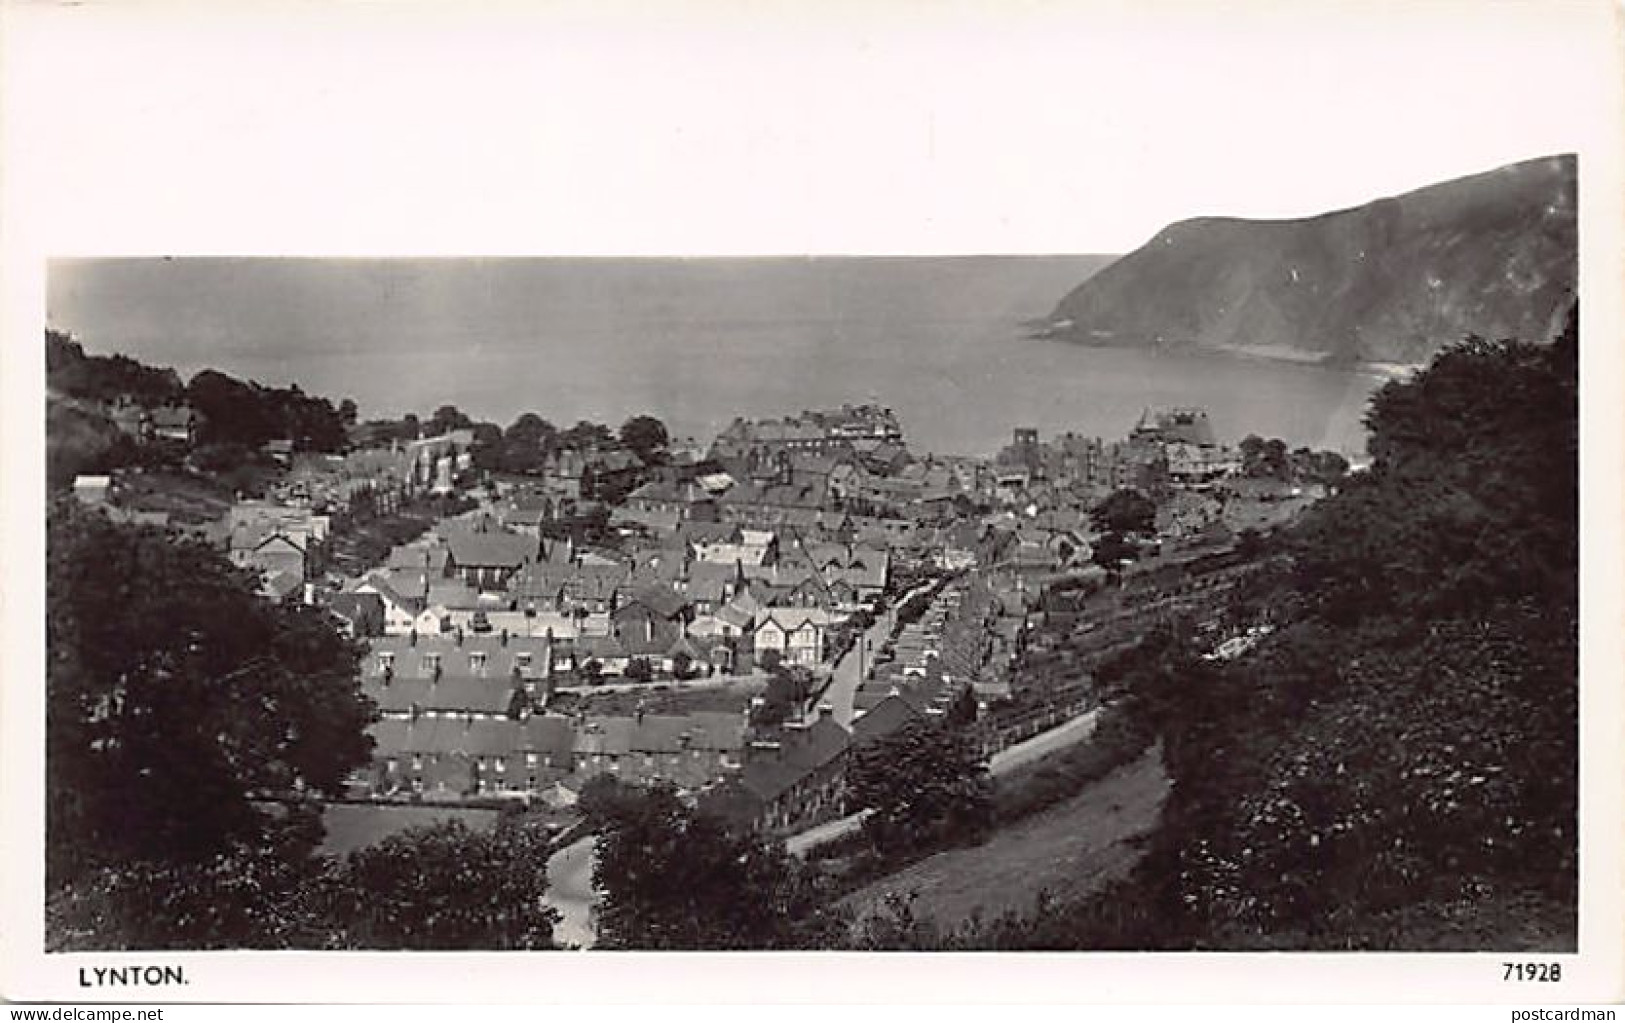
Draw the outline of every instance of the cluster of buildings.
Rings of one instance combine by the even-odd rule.
[[[815,668],[829,659],[831,634],[858,611],[873,607],[890,585],[893,561],[887,548],[867,544],[810,541],[798,534],[746,529],[719,523],[697,524],[615,549],[587,546],[504,525],[502,509],[438,525],[427,538],[394,549],[383,566],[346,587],[347,598],[329,603],[356,635],[386,639],[484,635],[550,641],[552,664],[591,677],[747,671],[769,660]]]
[[[141,444],[171,443],[191,448],[196,442],[201,418],[187,402],[179,401],[150,406],[127,396],[122,397],[103,403],[102,412],[121,434]]]
[[[843,810],[845,765],[855,749],[917,721],[937,720],[963,698],[994,702],[1022,697],[1042,680],[1024,677],[1038,598],[1057,580],[1099,579],[1092,509],[1115,489],[1136,488],[1154,501],[1160,542],[1221,546],[1238,531],[1283,522],[1314,497],[1278,482],[1243,477],[1238,452],[1216,443],[1205,413],[1191,408],[1145,414],[1122,442],[1064,434],[1048,442],[1024,427],[994,459],[915,457],[889,408],[851,405],[779,419],[736,420],[709,446],[651,466],[610,442],[550,451],[523,477],[477,472],[472,430],[330,455],[292,454],[267,501],[238,501],[210,532],[235,564],[259,572],[267,598],[318,603],[366,646],[361,686],[378,707],[373,764],[353,779],[354,796],[387,800],[535,799],[566,806],[599,774],[634,783],[664,780],[734,820],[779,833],[801,828]],[[625,684],[749,673],[780,663],[824,673],[845,654],[878,608],[905,594],[890,635],[874,649],[858,642],[859,680],[849,716],[813,709],[768,732],[751,728],[749,707],[737,712],[599,715],[558,712],[559,692],[610,681]],[[475,510],[443,519],[363,572],[341,578],[326,552],[356,506],[385,515],[425,495],[482,498]],[[1101,642],[1144,621],[1144,609],[1122,607],[1093,624]],[[85,480],[83,500],[106,500],[106,481]],[[589,536],[574,525],[594,512],[603,528]],[[1045,632],[1038,658],[1064,638]]]
[[[371,765],[351,778],[351,796],[369,799],[455,802],[513,798],[567,807],[593,778],[606,775],[628,784],[667,783],[739,824],[785,834],[844,812],[846,762],[854,749],[916,722],[936,719],[967,686],[940,672],[913,678],[847,728],[837,723],[828,705],[768,730],[752,728],[749,707],[740,712],[598,715],[549,711],[558,683],[570,677],[570,645],[554,637],[468,635],[414,636],[378,638],[371,644],[362,668],[362,689],[377,704],[379,719],[370,729],[376,747]]]

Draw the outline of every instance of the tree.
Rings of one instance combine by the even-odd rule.
[[[623,676],[629,681],[636,682],[649,682],[653,676],[653,669],[648,659],[641,657],[634,657],[629,660],[623,672]]]
[[[646,415],[629,418],[620,428],[619,437],[621,443],[635,454],[646,464],[653,464],[664,459],[669,441],[666,427],[660,420]]]
[[[586,450],[607,447],[613,444],[616,439],[614,433],[606,426],[582,420],[572,427],[560,432],[557,436],[557,446],[563,449]]]
[[[557,430],[552,424],[535,413],[527,412],[518,417],[503,433],[500,442],[500,463],[503,471],[514,473],[539,473],[544,466],[557,436]]]
[[[488,833],[473,831],[457,819],[395,835],[374,846],[353,852],[327,881],[325,894],[332,920],[343,921],[346,947],[393,950],[461,950],[504,951],[550,949],[557,913],[543,903],[549,847],[545,833],[507,817]]]
[[[457,430],[470,428],[474,425],[472,420],[455,406],[449,404],[438,407],[431,417],[425,431],[428,436],[438,436]]]
[[[863,826],[876,850],[884,855],[925,847],[942,840],[954,842],[980,838],[991,824],[992,806],[986,763],[963,732],[917,721],[881,739],[856,747],[848,769],[849,807],[873,809]]]
[[[761,702],[753,706],[750,715],[751,724],[758,728],[774,728],[798,713],[812,692],[812,675],[805,667],[776,664],[770,670],[771,674]]]
[[[1150,499],[1136,490],[1125,488],[1115,491],[1091,511],[1091,519],[1098,528],[1113,533],[1149,533],[1154,531],[1156,506]]]
[[[1098,540],[1093,549],[1091,557],[1093,562],[1113,573],[1120,568],[1123,561],[1134,559],[1138,554],[1138,548],[1118,533],[1107,533]]]
[[[298,805],[259,841],[234,845],[205,860],[184,864],[140,862],[103,866],[53,893],[47,902],[47,947],[55,951],[187,949],[347,949],[508,951],[552,948],[551,933],[558,914],[545,905],[547,836],[506,817],[490,832],[473,831],[457,820],[398,834],[339,859],[314,854],[322,832],[317,812]]]
[[[340,402],[338,408],[338,415],[346,426],[353,426],[358,422],[359,410],[355,400],[345,396]]]
[[[1157,729],[1172,787],[1134,892],[1117,901],[1160,905],[1158,946],[1242,948],[1458,948],[1499,927],[1540,925],[1553,948],[1573,944],[1576,899],[1578,599],[1577,327],[1552,346],[1470,340],[1442,351],[1425,371],[1381,389],[1368,412],[1374,465],[1311,509],[1277,549],[1291,557],[1286,571],[1262,575],[1245,599],[1271,607],[1276,630],[1234,662],[1207,662],[1186,642],[1158,635],[1096,672],[1103,689],[1122,693]],[[1259,465],[1268,467],[1269,445],[1259,443]]]
[[[54,885],[99,862],[192,862],[205,860],[262,830],[264,820],[248,800],[252,793],[309,790],[338,794],[348,773],[369,760],[371,742],[364,732],[373,709],[358,687],[359,647],[336,631],[323,613],[309,607],[272,604],[255,595],[256,580],[201,542],[175,540],[155,528],[118,525],[63,498],[50,509],[47,554],[47,836],[49,875]]]
[[[593,882],[599,893],[597,948],[610,949],[687,950],[759,950],[830,947],[840,922],[814,877],[777,847],[767,844],[753,834],[730,830],[720,819],[683,805],[669,785],[658,785],[640,793],[623,790],[595,801],[593,821],[599,830]]]
[[[321,863],[270,842],[237,843],[201,861],[182,863],[139,861],[103,865],[48,893],[46,905],[46,949],[52,951],[267,949],[318,949],[343,947],[341,928],[324,914],[315,895],[320,886]]]
[[[685,651],[678,651],[673,657],[673,676],[679,680],[686,680],[693,677],[693,658]]]

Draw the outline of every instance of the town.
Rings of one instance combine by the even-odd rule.
[[[1223,595],[1248,565],[1244,542],[1289,522],[1342,477],[1343,459],[1249,436],[1239,447],[1220,444],[1202,408],[1149,409],[1118,441],[1014,428],[1010,444],[991,458],[913,454],[894,412],[864,403],[774,419],[734,421],[708,445],[669,438],[658,420],[635,416],[618,434],[586,423],[563,433],[530,414],[497,436],[448,408],[426,423],[356,423],[337,451],[312,451],[288,437],[264,441],[262,490],[199,522],[140,466],[74,478],[76,500],[122,520],[168,527],[213,545],[258,578],[263,599],[314,604],[365,646],[361,687],[377,706],[372,764],[351,776],[346,799],[361,803],[489,806],[512,802],[555,812],[563,831],[586,784],[605,774],[626,785],[660,782],[746,826],[777,837],[793,836],[848,813],[844,768],[851,751],[915,722],[944,720],[962,707],[983,753],[994,753],[1094,707],[1090,668],[1171,613],[1196,621],[1218,650],[1259,625],[1225,620]],[[136,446],[168,445],[184,466],[197,464],[204,417],[183,401],[153,407],[120,395],[104,411]]]

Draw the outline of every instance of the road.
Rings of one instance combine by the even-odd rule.
[[[864,679],[865,670],[872,662],[874,656],[896,628],[895,607],[900,606],[916,593],[937,584],[937,580],[926,580],[898,598],[859,639],[835,665],[831,680],[817,704],[829,703],[833,708],[833,719],[844,728],[851,729],[855,716],[855,696]],[[810,724],[817,719],[819,709],[816,705],[809,710],[807,719]]]
[[[995,777],[1008,773],[1058,750],[1086,739],[1092,734],[1102,707],[1097,707],[1081,715],[999,752],[989,759],[989,774]],[[859,829],[863,821],[872,811],[864,810],[788,837],[785,842],[787,851],[794,855],[804,855],[808,850],[834,840]]]
[[[855,715],[855,694],[863,680],[863,671],[889,634],[893,624],[893,613],[888,611],[865,631],[835,666],[830,683],[817,703],[832,705],[834,720],[844,728],[850,729]],[[808,721],[816,720],[819,709],[815,705],[809,712]]]
[[[547,889],[543,902],[560,913],[561,919],[554,929],[554,942],[561,946],[574,945],[584,949],[591,947],[596,937],[592,916],[594,897],[592,877],[595,860],[595,836],[590,835],[555,852],[547,864]]]
[[[989,760],[989,773],[996,777],[1009,772],[1065,747],[1086,740],[1093,732],[1102,708],[1097,707],[1081,715],[994,754]]]

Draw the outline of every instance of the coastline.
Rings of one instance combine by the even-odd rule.
[[[1132,350],[1179,351],[1200,355],[1207,354],[1352,372],[1385,380],[1402,380],[1426,366],[1426,362],[1409,363],[1373,360],[1340,361],[1329,354],[1265,345],[1191,343],[1180,345],[1161,344],[1151,346],[1079,336],[1069,325],[1036,323],[1023,325],[1030,327],[1028,338],[1032,340],[1055,341],[1091,348]]]

